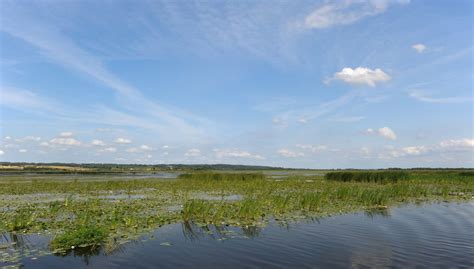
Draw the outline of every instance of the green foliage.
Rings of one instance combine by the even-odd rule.
[[[370,171],[366,172],[356,171],[352,171],[350,172],[331,172],[326,174],[325,177],[326,180],[348,182],[352,181],[357,182],[366,182],[387,183],[392,182],[392,183],[396,182],[400,180],[407,180],[409,177],[409,173],[402,171]]]
[[[244,180],[242,181],[249,180],[261,180],[265,179],[265,176],[261,173],[223,173],[203,172],[198,172],[194,173],[188,173],[180,174],[179,177],[181,179],[204,180],[218,181],[223,180],[233,181]]]
[[[83,226],[76,229],[72,229],[65,232],[54,237],[51,243],[51,246],[56,249],[58,248],[63,249],[68,249],[72,247],[88,247],[93,248],[98,246],[105,240],[107,236],[107,232],[105,228],[91,225]]]

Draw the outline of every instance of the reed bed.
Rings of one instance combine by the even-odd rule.
[[[326,174],[325,177],[326,180],[338,181],[347,182],[351,181],[358,182],[368,182],[383,183],[387,183],[391,182],[392,183],[396,182],[400,180],[407,180],[409,177],[409,173],[401,171],[362,171],[364,172],[358,171],[352,171],[350,172],[331,172]]]

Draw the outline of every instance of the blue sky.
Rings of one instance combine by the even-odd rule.
[[[474,167],[473,106],[473,1],[376,0],[368,1],[263,1],[2,1],[0,25],[1,44],[0,81],[1,96],[0,157],[2,161],[53,162],[174,163],[217,163],[250,164],[313,168],[444,167]]]

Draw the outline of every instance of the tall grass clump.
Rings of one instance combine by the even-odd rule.
[[[261,180],[265,179],[264,173],[224,173],[202,172],[197,172],[195,173],[188,173],[180,174],[177,178],[184,179],[202,180],[221,181],[225,180],[234,181],[240,181],[257,180]]]
[[[76,247],[83,247],[94,248],[98,246],[105,240],[108,235],[105,228],[89,225],[91,226],[83,226],[78,228],[74,230],[69,230],[57,236],[52,240],[51,245],[54,248],[64,249],[68,249]]]
[[[369,171],[365,172],[353,171],[348,171],[346,172],[330,172],[325,175],[325,179],[331,181],[354,182],[363,182],[386,183],[394,183],[400,180],[405,180],[409,178],[409,173],[402,171]]]
[[[470,177],[474,177],[474,171],[465,171],[463,172],[459,172],[458,174],[459,176]]]

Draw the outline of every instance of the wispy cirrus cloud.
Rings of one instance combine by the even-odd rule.
[[[433,103],[441,104],[458,103],[472,102],[474,99],[471,95],[471,97],[464,96],[466,97],[433,97],[424,93],[425,92],[419,91],[413,91],[409,93],[410,97],[417,100],[422,102]]]
[[[12,5],[11,13],[3,13],[0,25],[1,30],[32,45],[38,49],[49,59],[67,69],[94,80],[111,89],[116,93],[121,108],[129,114],[140,116],[151,125],[165,126],[167,130],[172,129],[181,130],[183,134],[194,136],[202,135],[203,126],[207,126],[212,123],[208,120],[176,108],[170,108],[152,101],[144,96],[138,89],[130,85],[109,70],[102,60],[66,36],[58,24],[51,23],[48,18],[24,8],[20,5]],[[11,106],[16,103],[25,107],[38,108],[42,107],[46,100],[35,100],[33,92],[23,91],[10,91],[4,94],[11,102],[1,104]],[[54,107],[52,104],[46,107]]]
[[[400,0],[396,1],[390,0],[371,0],[367,1],[330,1],[318,7],[306,16],[303,23],[300,26],[309,29],[321,29],[341,25],[346,25],[354,23],[366,17],[374,16],[383,13],[393,4],[406,4],[410,2],[409,0]]]

